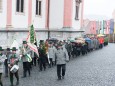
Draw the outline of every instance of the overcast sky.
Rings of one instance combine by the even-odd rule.
[[[110,18],[112,17],[113,10],[115,9],[115,0],[84,0],[84,15],[101,15],[102,17],[102,15],[106,16]]]

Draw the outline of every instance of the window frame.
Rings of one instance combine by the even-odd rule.
[[[21,12],[21,2],[22,0],[19,0],[20,4],[19,5],[19,11],[17,11],[17,0],[16,1],[16,14],[25,15],[25,0],[23,0],[23,8],[23,12]]]
[[[38,8],[36,6],[35,9],[35,16],[38,17],[42,17],[42,0],[35,0],[38,1]],[[39,15],[39,6],[39,2],[41,2],[41,15]],[[36,13],[36,7],[38,9],[38,13],[37,15]],[[37,3],[37,2],[36,1],[36,3]]]
[[[75,0],[75,20],[79,20],[79,12],[81,0]],[[78,8],[78,9],[77,10],[77,8]]]
[[[0,13],[2,13],[3,7],[3,0],[1,0],[0,7]]]

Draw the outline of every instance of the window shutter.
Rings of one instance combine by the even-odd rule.
[[[21,12],[24,12],[24,0],[21,0]]]
[[[41,1],[39,1],[39,15],[41,15]]]
[[[0,0],[0,10],[2,10],[2,0]]]
[[[76,6],[75,10],[76,8],[75,13],[75,20],[78,20],[79,16],[79,3],[80,5],[79,0],[76,0],[76,4],[75,8]]]
[[[20,0],[17,0],[16,5],[16,12],[19,12],[20,2]]]
[[[36,0],[36,15],[38,15],[38,0]]]

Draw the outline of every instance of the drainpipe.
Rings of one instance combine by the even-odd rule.
[[[47,21],[48,29],[48,40],[50,37],[50,33],[49,24],[50,20],[49,22],[50,16],[50,0],[48,0],[48,17]]]

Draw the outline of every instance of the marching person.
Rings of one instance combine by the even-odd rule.
[[[10,50],[10,48],[7,48],[6,51],[6,57],[8,58],[6,58],[4,63],[5,67],[5,77],[8,77],[8,60],[11,53]]]
[[[67,52],[68,51],[61,46],[63,45],[59,43],[58,46],[58,48],[55,54],[56,58],[57,70],[58,81],[59,80],[64,79],[66,68],[66,60],[68,62],[69,61],[69,57]],[[61,73],[62,70],[62,75]]]
[[[0,85],[3,86],[2,79],[2,74],[4,70],[3,66],[4,64],[4,60],[5,62],[6,57],[7,56],[3,55],[2,51],[3,51],[2,47],[0,47]]]
[[[14,65],[17,65],[18,67],[19,57],[16,53],[16,49],[17,51],[16,47],[13,47],[12,50],[12,54],[10,56],[8,63],[8,65],[10,73],[10,79],[11,85],[9,86],[14,86],[13,81],[13,76],[14,74],[17,80],[16,85],[19,85],[19,79],[18,68],[17,71],[13,72],[11,70]]]
[[[40,71],[42,71],[43,67],[45,72],[46,68],[46,62],[47,60],[46,55],[46,51],[42,44],[40,44],[40,46],[38,50],[39,52],[39,63]]]
[[[55,61],[55,49],[54,51],[53,45],[54,44],[50,43],[48,49],[49,61],[50,61],[49,64],[50,69],[53,65],[54,67],[54,65],[53,61]],[[53,60],[53,59],[54,59],[54,60]]]
[[[66,47],[69,57],[70,60],[72,49],[72,45],[69,41],[68,43],[66,43],[65,47]]]
[[[27,70],[29,74],[29,77],[31,75],[30,70],[30,62],[28,62],[28,57],[26,56],[31,54],[31,50],[27,44],[27,41],[23,41],[23,46],[21,54],[23,56],[21,57],[23,64],[23,77],[21,78],[25,78],[26,76]]]

